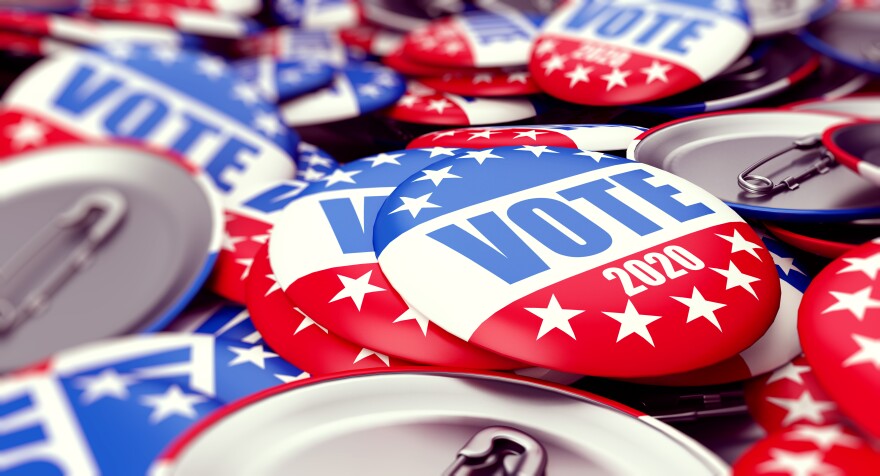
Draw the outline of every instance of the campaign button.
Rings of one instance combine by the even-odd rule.
[[[592,1],[570,2],[558,8],[544,23],[531,54],[529,67],[536,81],[549,94],[574,103],[600,106],[634,104],[663,98],[692,88],[719,74],[740,57],[750,43],[752,36],[746,11],[740,1],[720,0],[712,2],[698,2],[683,0],[656,2],[641,0],[606,2]]]
[[[519,145],[537,145],[572,148],[604,152],[625,150],[634,139],[646,130],[636,126],[609,124],[572,124],[567,125],[503,126],[474,127],[432,132],[413,139],[407,146],[408,149],[440,146],[447,147],[484,148]]]
[[[843,124],[830,128],[824,132],[822,139],[823,144],[833,156],[835,160],[852,170],[865,179],[880,187],[880,143],[878,139],[880,132],[880,122],[859,122],[851,124]]]
[[[462,95],[484,97],[525,95],[536,94],[542,92],[532,78],[530,72],[519,69],[503,69],[485,70],[447,73],[437,77],[427,77],[418,79],[422,84],[439,91]]]
[[[845,420],[837,405],[820,385],[812,367],[802,355],[770,374],[747,382],[745,386],[745,398],[749,412],[758,424],[768,432],[773,433],[797,424],[826,425],[839,423]]]
[[[705,191],[676,176],[636,162],[596,152],[541,146],[522,146],[467,151],[439,161],[403,182],[382,205],[372,234],[381,269],[407,302],[431,321],[459,338],[532,365],[568,372],[599,376],[642,377],[669,374],[707,366],[739,353],[754,342],[768,329],[779,306],[780,284],[772,258],[753,230],[735,213]],[[445,176],[436,182],[422,177]]]
[[[799,315],[799,333],[805,355],[810,360],[819,381],[831,397],[837,401],[842,411],[868,433],[876,436],[880,435],[880,415],[875,404],[880,394],[880,293],[877,288],[880,265],[880,238],[874,240],[840,256],[818,274],[804,296]]]
[[[415,81],[410,81],[407,86],[407,92],[386,113],[390,118],[409,123],[458,126],[493,124],[517,121],[534,117],[537,112],[534,104],[526,98],[482,98],[462,96],[449,93],[442,93]]]
[[[414,173],[444,157],[454,155],[458,149],[439,147],[383,153],[346,164],[307,189],[284,209],[272,232],[269,249],[271,264],[280,285],[292,303],[317,322],[344,339],[374,350],[415,362],[458,367],[504,369],[520,368],[525,366],[469,344],[445,332],[408,306],[387,281],[379,268],[373,248],[373,222],[380,207],[395,186]],[[430,183],[456,179],[441,173],[425,174]]]
[[[259,93],[231,73],[228,65],[219,58],[162,44],[144,45],[116,42],[99,51],[81,50],[61,53],[44,59],[25,72],[4,94],[3,101],[8,106],[30,110],[65,129],[87,138],[134,140],[179,155],[190,165],[204,171],[221,194],[229,195],[239,187],[295,176],[296,165],[287,152],[299,140],[297,135],[282,125],[275,107],[260,97]]]
[[[708,367],[685,373],[641,380],[638,382],[669,386],[690,386],[713,385],[743,380],[766,373],[785,365],[801,353],[801,349],[797,331],[797,314],[802,297],[811,279],[803,265],[799,262],[785,245],[762,232],[757,232],[773,258],[780,281],[781,295],[779,308],[773,323],[763,336],[748,348],[735,356]]]
[[[280,24],[288,25],[308,30],[321,29],[333,29],[352,26],[358,24],[359,14],[358,1],[352,0],[270,0],[269,5],[274,16]]]
[[[436,20],[412,31],[405,38],[403,44],[404,54],[421,62],[430,64],[457,67],[498,67],[525,66],[528,62],[531,47],[544,16],[524,13],[511,9],[501,12],[475,11]]]
[[[255,256],[250,276],[247,281],[247,306],[253,323],[267,342],[281,357],[315,376],[351,370],[415,365],[391,355],[372,350],[344,339],[333,333],[310,317],[300,308],[291,303],[281,288],[269,262],[268,244],[261,247]]]
[[[359,64],[350,64],[337,73],[329,86],[281,104],[280,109],[282,118],[288,126],[305,126],[333,122],[356,117],[392,105],[404,94],[405,84],[402,77],[391,69],[374,63],[361,63]]]
[[[752,447],[735,462],[732,474],[745,476],[840,475],[865,476],[875,474],[880,462],[880,453],[873,449],[870,442],[845,425],[838,424],[825,426],[799,425],[768,436]]]
[[[279,60],[267,55],[236,61],[233,65],[237,73],[246,81],[258,89],[267,100],[274,103],[295,97],[325,86],[332,81],[334,74],[333,68],[329,65],[320,61],[313,61]]]

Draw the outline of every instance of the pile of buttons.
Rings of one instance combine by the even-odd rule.
[[[0,219],[5,225],[0,242],[0,474],[185,474],[554,475],[609,474],[870,475],[880,467],[880,241],[880,3],[874,1],[642,0],[9,0],[0,2]]]

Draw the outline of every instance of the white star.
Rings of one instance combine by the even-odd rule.
[[[247,237],[239,236],[233,237],[225,230],[222,242],[222,249],[227,250],[231,252],[235,252],[237,244],[247,240]]]
[[[877,370],[880,370],[880,339],[874,339],[869,337],[856,334],[852,334],[852,338],[856,342],[860,349],[846,359],[843,363],[845,367],[859,364],[868,363],[873,364]]]
[[[433,158],[439,155],[448,156],[453,156],[455,152],[459,148],[432,147],[434,148],[427,148],[419,149],[425,152],[430,152],[430,157],[428,158]]]
[[[247,279],[249,275],[254,260],[252,259],[239,259],[235,261],[236,263],[245,267],[245,268],[240,278],[241,282]]]
[[[732,244],[731,254],[741,251],[745,251],[757,259],[761,260],[756,251],[756,249],[761,249],[763,245],[754,243],[746,240],[741,236],[738,230],[734,230],[733,235],[729,236],[718,234],[715,235],[729,242]]]
[[[389,87],[393,87],[398,84],[398,80],[396,75],[392,73],[384,72],[385,71],[377,73],[372,79],[372,82],[380,86]]]
[[[605,154],[599,152],[584,150],[580,150],[582,151],[573,155],[589,157],[598,163],[605,157]]]
[[[325,188],[342,182],[354,184],[356,183],[352,177],[360,173],[361,171],[354,170],[350,171],[345,171],[341,169],[335,169],[331,174],[321,180],[321,181],[326,182]]]
[[[880,252],[867,258],[843,258],[849,265],[836,273],[838,274],[857,271],[863,272],[868,277],[873,280],[876,280],[878,272],[880,269]]]
[[[656,80],[659,80],[665,83],[669,82],[666,75],[672,68],[672,64],[663,65],[658,61],[654,60],[650,67],[640,69],[640,71],[647,76],[646,80],[646,84],[650,84]]]
[[[709,301],[704,298],[695,286],[692,292],[692,296],[689,298],[670,296],[674,299],[688,307],[687,324],[699,318],[704,318],[715,326],[720,331],[722,331],[721,327],[714,312],[727,306],[725,304]]]
[[[709,268],[720,274],[726,278],[726,290],[738,287],[743,288],[757,299],[756,293],[752,287],[751,283],[760,281],[760,278],[748,275],[741,272],[731,260],[727,270],[716,268]]]
[[[864,320],[865,313],[869,309],[873,309],[880,308],[880,301],[870,297],[872,291],[872,287],[868,286],[854,293],[848,293],[833,291],[828,291],[837,301],[822,312],[822,314],[837,311],[846,310],[853,314],[859,321]]]
[[[499,132],[489,129],[485,129],[477,132],[470,132],[471,136],[466,140],[468,141],[472,140],[476,138],[481,138],[490,139],[492,134]]]
[[[263,132],[270,137],[274,137],[282,134],[284,127],[276,115],[270,112],[258,111],[255,114],[255,118],[253,124],[255,128]]]
[[[424,335],[427,336],[428,327],[429,321],[425,316],[418,312],[412,309],[407,309],[404,313],[397,317],[392,323],[404,322],[403,321],[415,320],[421,329]]]
[[[128,387],[137,382],[136,378],[130,376],[118,374],[114,368],[107,368],[97,375],[91,376],[83,376],[76,379],[75,383],[77,387],[84,390],[81,395],[80,399],[83,404],[88,405],[105,397],[111,397],[120,400],[126,400],[129,396]]]
[[[564,74],[565,77],[570,79],[569,88],[573,88],[578,82],[583,82],[590,83],[589,74],[595,69],[591,67],[584,68],[582,65],[578,64],[573,71]]]
[[[446,98],[442,98],[438,100],[429,100],[429,104],[426,109],[428,111],[435,111],[439,114],[443,114],[446,108],[454,106],[453,104],[445,99]]]
[[[156,424],[175,414],[190,419],[194,419],[199,415],[193,406],[206,401],[206,398],[200,395],[184,393],[178,385],[173,385],[163,394],[144,395],[140,400],[141,404],[154,408],[149,418],[151,424]]]
[[[365,84],[358,87],[358,91],[362,96],[374,98],[381,95],[381,89],[377,85],[373,84]]]
[[[617,86],[627,88],[628,86],[626,79],[630,74],[631,76],[631,71],[621,72],[618,68],[614,68],[611,73],[606,74],[601,76],[601,79],[605,80],[607,84],[606,88],[606,92],[612,89]]]
[[[432,36],[425,36],[418,42],[422,50],[432,50],[438,46],[439,42]]]
[[[540,318],[542,322],[536,338],[536,341],[554,329],[558,329],[570,336],[572,339],[577,340],[569,321],[574,317],[584,312],[584,310],[567,309],[563,309],[558,302],[557,298],[552,294],[547,308],[523,308]]]
[[[367,161],[371,163],[371,168],[384,164],[401,165],[397,158],[401,157],[405,154],[393,154],[381,153],[372,157],[363,160]]]
[[[804,365],[797,365],[790,361],[789,363],[773,372],[766,382],[768,384],[785,379],[796,383],[800,385],[804,385],[802,374],[811,372],[811,367]]]
[[[860,439],[845,433],[842,425],[830,425],[825,427],[809,425],[797,425],[783,435],[786,440],[807,441],[814,443],[816,447],[826,452],[835,446],[847,446],[855,448],[859,447],[861,443]]]
[[[247,105],[253,105],[259,102],[261,98],[259,92],[253,87],[246,83],[239,82],[234,85],[232,92],[233,98],[242,102]]]
[[[663,316],[647,315],[641,315],[636,309],[631,300],[628,300],[625,309],[623,313],[604,312],[602,313],[618,322],[620,326],[616,342],[620,342],[624,338],[634,333],[642,338],[654,347],[655,347],[652,336],[646,326],[662,317]]]
[[[445,137],[450,137],[455,136],[458,131],[456,130],[448,130],[448,131],[433,133],[432,140],[432,141],[436,141],[438,139]],[[424,150],[429,150],[427,149],[421,149]]]
[[[420,211],[426,208],[441,208],[441,206],[428,202],[432,193],[428,193],[416,198],[406,197],[400,197],[403,204],[388,214],[391,214],[403,211],[409,211],[412,217],[416,218]]]
[[[39,122],[27,117],[22,117],[18,123],[7,126],[5,132],[7,137],[11,138],[12,145],[14,149],[21,149],[27,146],[38,146],[46,143],[46,136],[51,130]]]
[[[414,180],[414,182],[421,181],[430,180],[435,186],[439,186],[440,183],[445,179],[450,179],[461,178],[460,176],[449,173],[452,167],[453,166],[448,166],[438,170],[430,170],[428,169],[421,171],[424,175]]]
[[[212,80],[216,80],[224,75],[226,71],[226,66],[222,59],[211,56],[202,56],[197,60],[196,65],[197,70],[200,74],[205,76]]]
[[[386,366],[390,366],[390,359],[387,355],[380,353],[364,348],[363,347],[353,362],[353,364],[358,362],[372,355],[374,355],[382,361]]]
[[[278,282],[277,277],[273,274],[266,274],[265,277],[270,280],[272,284],[270,288],[266,292],[263,297],[266,297],[275,292],[281,290],[281,286]]]
[[[406,94],[398,100],[397,106],[411,108],[421,99],[418,96],[410,94]]]
[[[296,376],[292,376],[280,374],[274,374],[275,377],[279,379],[283,383],[289,383],[295,381],[307,379],[311,377],[311,373],[303,372]]]
[[[734,13],[738,12],[741,6],[740,0],[714,0],[714,7],[719,10],[729,13]]]
[[[296,69],[292,68],[288,68],[279,72],[278,76],[278,80],[283,84],[296,84],[302,81],[302,73]]]
[[[309,168],[299,170],[297,173],[302,179],[308,182],[315,182],[319,181],[326,176],[326,173],[317,170],[311,167],[307,167]]]
[[[386,289],[369,284],[372,272],[372,269],[363,275],[355,279],[340,275],[337,275],[344,288],[338,292],[329,302],[330,303],[346,298],[350,298],[355,305],[358,311],[360,311],[365,295],[371,293],[386,291]]]
[[[767,397],[767,401],[785,410],[786,414],[781,423],[783,427],[787,426],[797,421],[804,420],[817,424],[822,424],[826,421],[823,413],[827,411],[832,411],[837,408],[835,403],[828,401],[814,400],[811,394],[808,390],[804,390],[797,399],[793,399],[774,397]]]
[[[827,464],[823,462],[823,454],[819,451],[797,452],[791,452],[772,447],[769,451],[772,459],[757,465],[755,469],[763,473],[768,473],[773,472],[780,473],[784,472],[790,476],[836,476],[841,474],[838,467]]]
[[[515,137],[512,139],[517,139],[527,137],[533,140],[533,141],[537,141],[537,135],[542,135],[548,133],[545,131],[539,132],[533,129],[525,132],[517,132]]]
[[[165,43],[160,43],[152,48],[151,53],[154,59],[167,66],[168,66],[174,63],[179,59],[180,51],[176,46]]]
[[[806,274],[794,265],[794,257],[784,257],[776,254],[769,250],[771,257],[774,262],[787,277],[791,271],[794,270],[801,274]]]
[[[517,151],[524,151],[533,153],[535,157],[540,157],[544,153],[551,153],[555,154],[559,152],[547,148],[549,146],[540,145],[542,146],[537,146],[523,145],[525,146],[515,149]]]
[[[121,60],[126,60],[132,57],[134,51],[133,47],[130,43],[122,42],[118,42],[114,43],[111,43],[105,46],[104,49],[111,57]]]
[[[507,79],[507,83],[513,83],[517,82],[522,84],[526,84],[529,78],[529,72],[515,72],[508,74]]]
[[[464,46],[461,42],[456,41],[450,42],[446,44],[443,48],[443,52],[449,55],[454,55],[464,50]]]
[[[484,162],[484,161],[490,158],[495,158],[500,159],[503,157],[496,155],[492,154],[494,149],[486,149],[482,150],[469,151],[457,159],[475,159],[481,166]]]
[[[303,312],[300,308],[294,307],[293,309],[302,315],[303,319],[297,328],[294,332],[294,335],[305,329],[314,325],[324,332],[325,334],[329,334],[328,329],[324,327],[317,323]]]
[[[481,73],[474,75],[472,82],[472,84],[478,84],[483,82],[487,83],[491,83],[492,81],[492,75],[488,73]]]
[[[237,355],[228,364],[229,367],[240,365],[246,363],[250,363],[262,369],[265,369],[265,363],[266,359],[276,358],[278,355],[274,353],[265,351],[263,345],[258,344],[246,349],[237,347],[229,346],[227,348]]]
[[[544,73],[547,77],[555,71],[563,69],[565,65],[565,59],[563,56],[554,54],[547,60],[541,63],[540,67],[544,69]]]
[[[549,38],[545,38],[540,41],[536,46],[535,51],[536,55],[541,56],[545,55],[549,53],[554,52],[559,43]]]
[[[259,235],[253,235],[250,237],[250,241],[261,244],[265,244],[268,240],[269,236],[269,234],[261,234]]]
[[[310,153],[307,159],[304,159],[305,162],[312,166],[319,167],[331,168],[333,166],[332,162],[330,158],[321,156],[315,153]]]

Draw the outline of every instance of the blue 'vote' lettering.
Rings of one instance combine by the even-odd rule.
[[[85,116],[104,104],[112,104],[108,114],[102,120],[107,131],[117,137],[145,140],[173,116],[185,125],[177,134],[170,145],[171,149],[186,156],[200,140],[209,136],[218,136],[224,141],[203,168],[221,191],[230,191],[233,185],[223,178],[229,169],[242,171],[247,168],[244,157],[257,155],[260,149],[229,131],[223,131],[219,126],[210,124],[190,114],[170,110],[167,104],[161,98],[146,91],[134,91],[126,88],[123,81],[113,76],[102,78],[96,77],[94,68],[82,64],[74,73],[63,89],[54,100],[54,105],[77,116]]]
[[[612,2],[597,0],[586,0],[574,13],[565,28],[573,30],[583,31],[589,28],[600,38],[613,40],[629,34],[634,35],[634,44],[642,46],[655,46],[665,51],[678,54],[688,54],[690,41],[701,39],[703,29],[713,27],[714,23],[706,19],[688,18],[678,14],[647,11],[639,6],[616,5]]]
[[[344,254],[374,251],[373,242],[373,225],[380,209],[386,198],[385,196],[364,197],[364,208],[362,216],[365,222],[362,226],[352,201],[347,198],[342,198],[326,200],[319,202],[341,249]]]
[[[292,181],[279,184],[265,191],[243,203],[243,206],[268,214],[280,211],[296,198],[304,190],[308,183],[301,181]]]
[[[548,270],[549,266],[493,211],[468,219],[469,223],[484,236],[491,246],[454,223],[429,233],[428,236],[464,256],[509,284],[514,283]],[[701,203],[685,205],[673,198],[680,191],[670,185],[653,186],[645,180],[654,177],[647,170],[633,170],[583,184],[560,191],[558,195],[570,202],[584,199],[627,228],[642,237],[662,229],[658,224],[609,193],[613,188],[622,187],[634,193],[680,223],[713,213],[712,209]],[[523,231],[539,242],[550,251],[562,256],[583,257],[599,254],[612,247],[613,239],[605,230],[564,201],[548,198],[533,198],[511,205],[507,211],[507,217]]]

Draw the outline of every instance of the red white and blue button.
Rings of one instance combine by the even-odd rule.
[[[386,114],[393,119],[409,123],[458,126],[493,124],[518,121],[533,117],[538,113],[535,104],[528,99],[519,97],[491,98],[483,98],[464,96],[440,92],[415,81],[409,81],[406,92]]]
[[[318,61],[277,60],[271,56],[266,55],[258,57],[245,59],[235,62],[233,66],[238,74],[246,81],[259,90],[266,99],[274,103],[293,98],[320,88],[330,83],[334,76],[334,69],[328,64]]]
[[[637,126],[608,124],[574,124],[570,125],[498,126],[474,127],[432,132],[416,138],[407,145],[408,149],[440,146],[447,147],[484,148],[519,145],[539,145],[582,149],[596,151],[611,151],[626,150],[631,142],[646,129]]]

